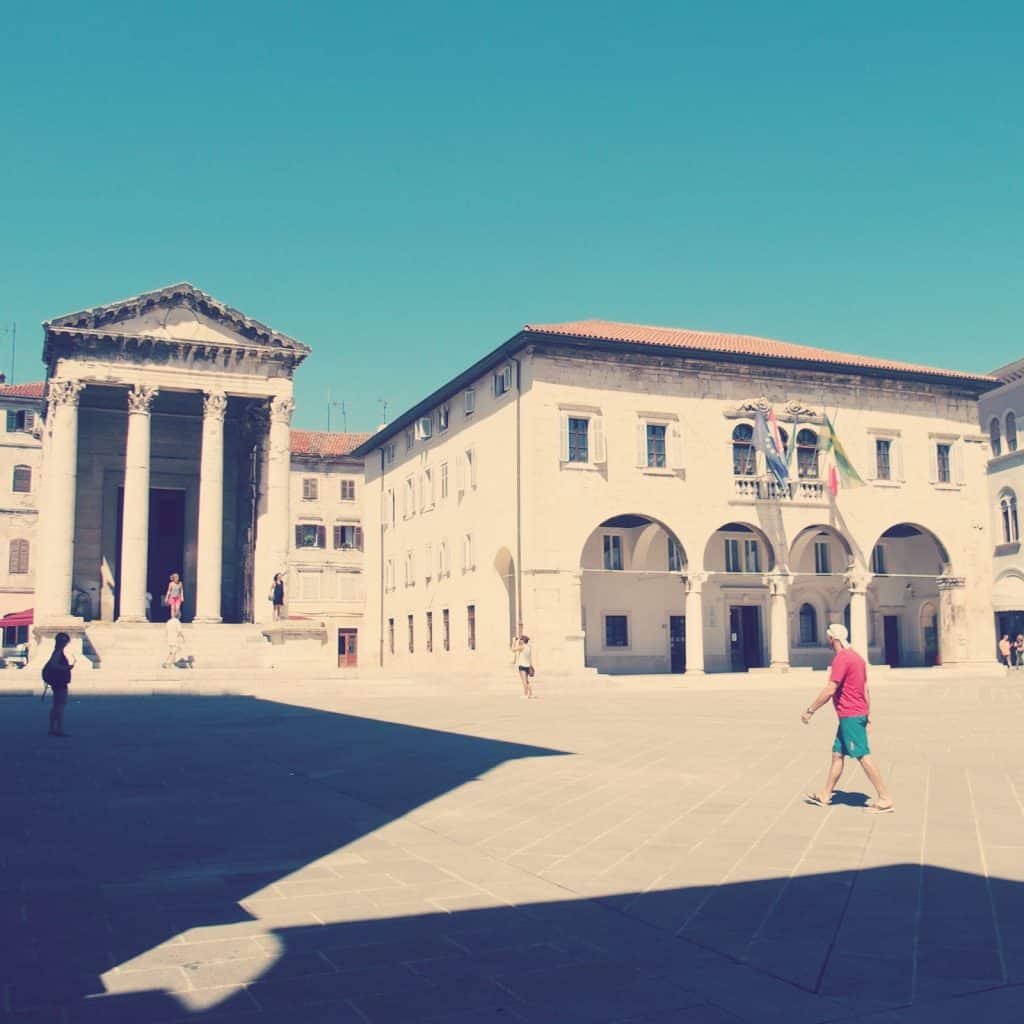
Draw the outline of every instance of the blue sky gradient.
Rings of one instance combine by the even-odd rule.
[[[0,329],[18,321],[18,380],[39,379],[42,319],[184,279],[315,348],[297,379],[297,427],[324,428],[327,390],[346,403],[348,429],[371,429],[381,420],[380,398],[393,416],[528,323],[593,317],[753,334],[850,351],[986,372],[1021,355],[1024,247],[1021,41],[1024,9],[1012,4],[622,3],[274,4],[264,3],[56,3],[6,12],[1,70],[6,150],[0,169]],[[8,335],[0,334],[0,368],[10,364]]]

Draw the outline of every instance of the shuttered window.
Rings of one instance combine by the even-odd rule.
[[[27,574],[29,571],[29,542],[24,539],[15,539],[10,542],[9,559],[9,574]]]
[[[26,493],[31,492],[32,486],[32,472],[31,467],[24,465],[19,465],[14,467],[13,473],[12,486],[12,491]]]

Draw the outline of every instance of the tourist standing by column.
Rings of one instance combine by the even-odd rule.
[[[271,592],[271,597],[273,604],[273,620],[277,621],[281,619],[283,615],[283,609],[285,598],[285,590],[283,577],[281,573],[277,573],[274,577]]]

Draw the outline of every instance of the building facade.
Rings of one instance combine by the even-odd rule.
[[[828,621],[845,621],[872,662],[912,666],[990,661],[990,518],[984,482],[988,444],[977,428],[977,397],[996,383],[991,378],[836,353],[759,339],[589,321],[527,328],[356,449],[366,460],[366,523],[368,578],[366,635],[384,666],[465,668],[508,665],[510,640],[522,627],[531,637],[541,666],[625,674],[824,666],[829,658],[822,639]],[[783,484],[768,474],[756,440],[756,416],[774,411],[790,459],[790,478]],[[833,492],[826,483],[830,419],[864,485]]]

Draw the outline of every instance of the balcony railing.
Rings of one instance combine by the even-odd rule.
[[[792,481],[782,484],[773,479],[746,477],[735,477],[734,481],[736,497],[746,500],[791,501],[821,503],[826,502],[826,490],[824,482],[820,480],[802,480]]]

